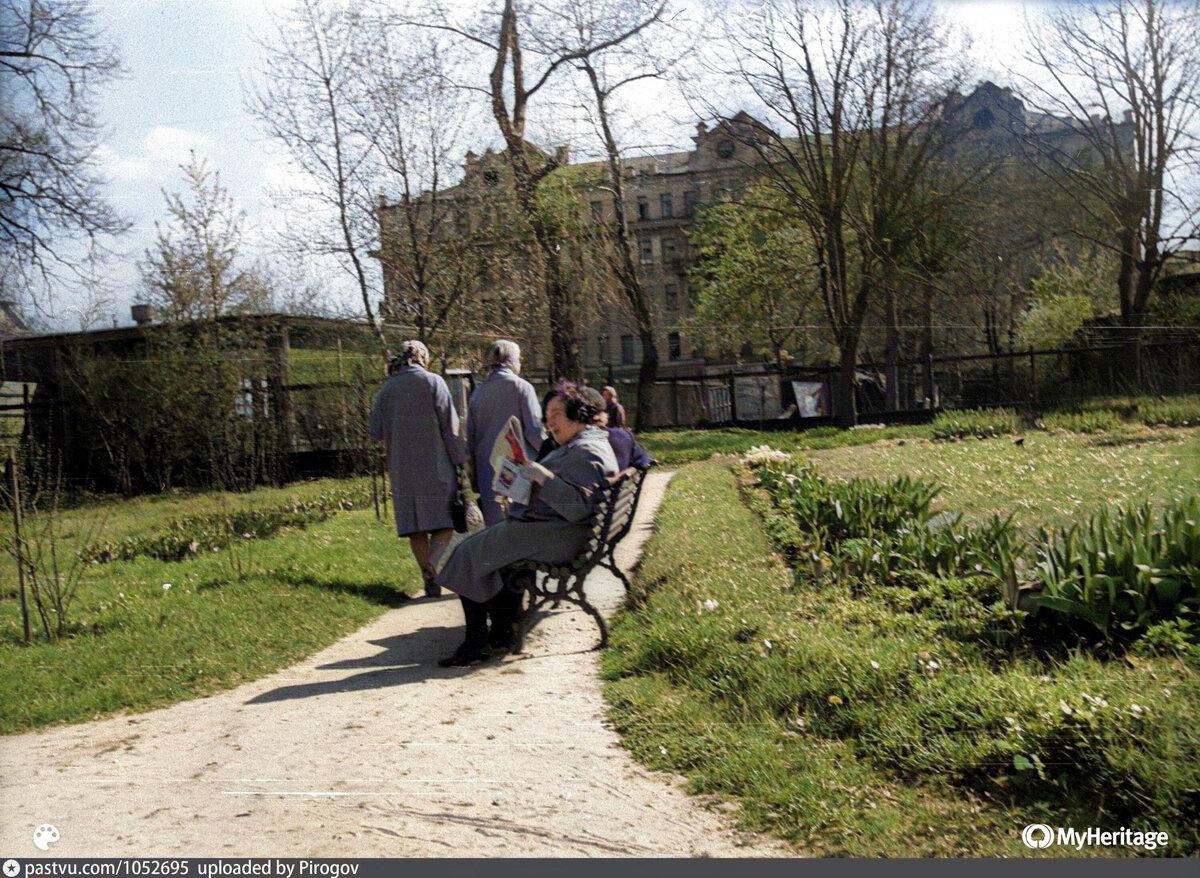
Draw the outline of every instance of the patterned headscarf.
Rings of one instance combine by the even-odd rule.
[[[427,368],[430,360],[430,355],[427,347],[418,340],[409,340],[402,343],[398,356],[402,365],[417,365],[423,368]]]

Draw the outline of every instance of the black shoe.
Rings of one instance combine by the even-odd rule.
[[[512,624],[502,625],[493,624],[493,628],[489,634],[489,642],[492,649],[506,655],[512,645],[514,640],[513,628]]]
[[[441,596],[442,590],[441,586],[435,581],[434,574],[429,571],[423,571],[423,575],[425,596],[429,598],[437,598]]]
[[[475,645],[464,642],[451,656],[437,660],[440,667],[464,667],[488,661],[492,657],[491,649],[486,645]]]

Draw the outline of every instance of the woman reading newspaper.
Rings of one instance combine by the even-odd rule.
[[[546,426],[560,446],[539,462],[525,463],[514,483],[518,492],[528,483],[532,488],[527,501],[510,500],[508,518],[464,539],[445,559],[436,559],[440,570],[435,581],[461,595],[466,625],[466,637],[455,653],[439,661],[441,666],[465,666],[491,658],[487,626],[487,605],[502,589],[499,570],[522,559],[561,564],[576,555],[586,540],[594,508],[594,493],[619,471],[606,433],[591,424],[598,410],[573,384],[562,384],[546,408]]]

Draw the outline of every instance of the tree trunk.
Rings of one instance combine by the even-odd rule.
[[[899,361],[900,341],[895,293],[889,288],[885,295],[886,332],[885,365],[886,394],[885,399],[885,410],[896,411],[900,409],[899,383]]]

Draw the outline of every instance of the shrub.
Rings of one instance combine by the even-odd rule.
[[[105,563],[145,557],[166,561],[179,561],[205,550],[216,549],[237,538],[261,538],[271,536],[286,527],[302,527],[327,519],[337,511],[364,507],[370,500],[365,490],[346,489],[326,493],[308,501],[295,501],[286,505],[221,513],[209,513],[172,521],[159,530],[119,540],[86,544],[77,551],[78,558],[89,563]]]
[[[942,440],[972,437],[981,438],[989,438],[1018,432],[1021,427],[1020,419],[1015,411],[1008,409],[993,409],[989,410],[954,411],[938,413],[933,422],[933,438]]]
[[[1036,573],[1043,589],[1035,599],[1038,606],[1061,615],[1070,627],[1080,623],[1105,638],[1137,636],[1151,625],[1200,608],[1200,497],[1192,497],[1170,503],[1157,521],[1149,503],[1129,509],[1102,510],[1080,526],[1053,530],[1039,529],[1033,547]]]

